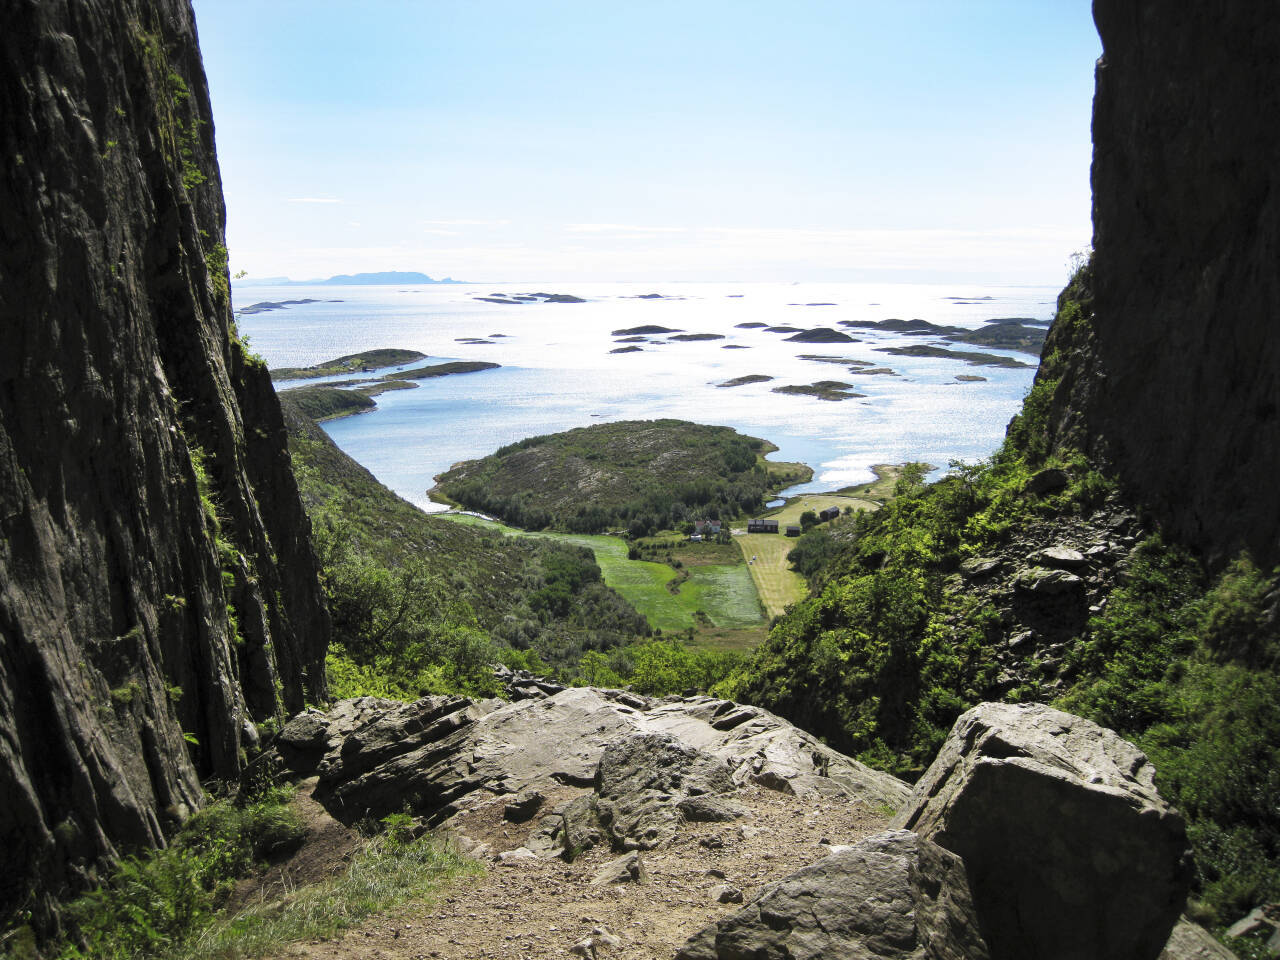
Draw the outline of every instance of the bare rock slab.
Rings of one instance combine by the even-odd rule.
[[[635,819],[623,832],[633,838],[640,819],[733,820],[741,813],[729,796],[740,786],[753,783],[799,797],[854,799],[872,806],[901,807],[911,792],[904,783],[848,758],[765,710],[707,697],[653,699],[622,691],[577,687],[515,702],[432,696],[408,704],[366,697],[339,702],[325,712],[311,710],[295,716],[283,729],[273,749],[285,772],[301,776],[320,775],[315,796],[335,817],[349,823],[366,816],[381,817],[408,807],[432,825],[443,822],[473,802],[512,794],[512,817],[525,813],[521,798],[560,787],[594,788],[616,822]],[[612,753],[603,779],[597,778],[607,749]],[[587,811],[574,811],[573,824],[588,823]]]
[[[1044,706],[987,703],[962,714],[933,764],[917,784],[911,799],[892,825],[913,830],[963,859],[982,933],[994,960],[1034,957],[1044,960],[1154,960],[1164,947],[1186,898],[1190,876],[1183,818],[1157,794],[1153,766],[1140,751],[1111,731],[1083,719]]]

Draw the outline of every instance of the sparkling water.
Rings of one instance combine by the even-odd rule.
[[[943,469],[951,459],[976,460],[993,452],[1032,381],[1036,359],[1026,354],[840,325],[841,320],[923,319],[935,323],[975,329],[992,318],[1019,317],[1045,322],[1052,317],[1057,287],[811,283],[535,283],[531,284],[392,286],[236,286],[236,309],[262,301],[317,300],[238,318],[239,327],[270,366],[301,366],[381,347],[410,348],[443,360],[491,360],[501,368],[419,381],[417,388],[383,393],[375,411],[323,424],[338,445],[400,495],[426,509],[443,509],[426,498],[435,476],[461,460],[480,457],[513,440],[601,422],[669,417],[730,426],[778,445],[774,459],[804,461],[816,470],[812,481],[787,492],[830,490],[872,479],[871,465],[921,459]],[[893,356],[876,348],[923,343],[1010,356],[1032,364],[1026,368],[971,366],[957,360]],[[673,343],[669,334],[648,335],[638,351],[622,353],[613,332],[648,324],[687,333],[721,334],[723,339]],[[865,397],[836,402],[771,392],[775,386],[840,380]],[[786,342],[788,334],[738,326],[744,323],[837,329],[854,337],[857,343]],[[572,294],[588,302],[494,304],[476,298],[532,293]],[[891,368],[897,376],[851,374],[845,366],[802,359],[802,355],[841,357]],[[715,385],[751,373],[773,377],[771,381],[724,389]],[[956,375],[983,376],[982,382],[960,382]]]

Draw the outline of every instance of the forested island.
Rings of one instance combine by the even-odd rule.
[[[603,423],[552,435],[532,437],[503,447],[488,457],[459,464],[437,477],[432,496],[531,530],[549,528],[584,533],[619,529],[633,536],[643,536],[697,519],[733,520],[757,511],[782,487],[809,479],[813,471],[802,464],[773,463],[764,457],[777,448],[761,439],[741,435],[729,428],[672,420]]]

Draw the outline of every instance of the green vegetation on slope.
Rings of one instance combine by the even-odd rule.
[[[746,667],[719,686],[717,692],[764,705],[876,765],[913,778],[930,760],[959,713],[984,699],[1044,699],[1110,727],[1137,743],[1156,763],[1161,790],[1186,815],[1197,871],[1195,916],[1220,929],[1255,905],[1280,899],[1280,654],[1276,623],[1277,573],[1261,571],[1244,555],[1216,575],[1183,550],[1151,534],[1132,551],[1115,586],[1063,643],[1062,687],[1042,686],[1043,673],[1031,663],[1011,687],[996,663],[1010,610],[957,574],[963,561],[995,555],[1028,530],[1086,522],[1091,514],[1117,502],[1115,488],[1070,449],[1050,415],[1061,359],[1051,353],[999,453],[987,465],[957,466],[951,476],[928,487],[910,473],[898,479],[898,498],[881,510],[844,521],[844,538],[817,531],[795,560],[809,577],[814,591],[780,621]],[[1061,297],[1053,344],[1081,343],[1090,336],[1087,268]],[[1064,467],[1071,480],[1066,488],[1046,496],[1028,492],[1028,481],[1039,468]]]
[[[43,955],[63,960],[132,960],[141,956],[175,960],[240,960],[277,954],[287,943],[331,937],[361,920],[405,900],[426,898],[449,880],[480,871],[480,864],[463,858],[439,837],[430,834],[418,837],[398,828],[399,817],[388,817],[378,828],[386,830],[366,841],[341,876],[290,890],[280,898],[251,904],[234,912],[227,904],[236,880],[262,870],[266,862],[291,852],[304,841],[307,829],[287,800],[293,790],[269,789],[260,799],[244,802],[219,800],[191,818],[167,847],[120,860],[99,887],[70,903],[64,917],[66,928],[60,941],[46,946]],[[6,955],[15,958],[24,955],[10,950]]]
[[[656,559],[639,559],[640,551],[620,538],[600,535],[527,532],[470,516],[451,514],[446,519],[455,523],[497,531],[516,537],[555,542],[590,548],[606,583],[624,597],[656,630],[667,634],[685,632],[705,623],[724,628],[752,627],[762,623],[759,601],[746,566],[733,554],[722,563],[684,563],[678,569],[660,559],[668,554],[651,547],[647,554]],[[687,557],[691,547],[716,545],[687,545],[681,542],[676,555]],[[737,547],[726,547],[735,554]]]
[[[672,420],[603,423],[552,435],[532,437],[504,447],[489,457],[461,464],[438,477],[437,492],[448,500],[498,517],[511,524],[533,530],[549,527],[574,533],[592,533],[623,528],[634,538],[703,518],[729,520],[760,509],[776,483],[762,457],[773,448],[760,439],[740,435],[731,429]]]
[[[302,412],[315,421],[323,421],[365,412],[376,407],[375,400],[359,391],[347,390],[324,386],[313,386],[294,389],[287,392],[289,398]]]
[[[66,960],[85,958],[120,960],[175,952],[186,946],[213,921],[236,879],[246,875],[267,857],[297,847],[306,833],[298,816],[287,806],[288,793],[274,789],[255,801],[239,804],[224,800],[216,802],[191,818],[167,847],[120,859],[99,887],[70,902],[65,913],[66,937],[62,943],[47,946],[45,953]]]
[[[606,650],[650,631],[643,617],[604,582],[591,551],[576,545],[514,538],[429,516],[390,492],[344,453],[292,403],[292,391],[281,395],[299,487],[313,524],[313,535],[324,569],[324,584],[336,634],[329,660],[331,690],[336,697],[358,692],[410,698],[435,691],[491,692],[493,682],[487,665],[498,658],[518,666],[573,665],[586,650]]]

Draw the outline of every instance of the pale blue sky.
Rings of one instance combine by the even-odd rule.
[[[1058,283],[1068,255],[1089,242],[1089,130],[1094,61],[1101,51],[1086,0],[835,2],[383,2],[195,0],[228,206],[228,239],[234,271],[305,278],[362,270],[401,269],[479,280],[875,280]]]

